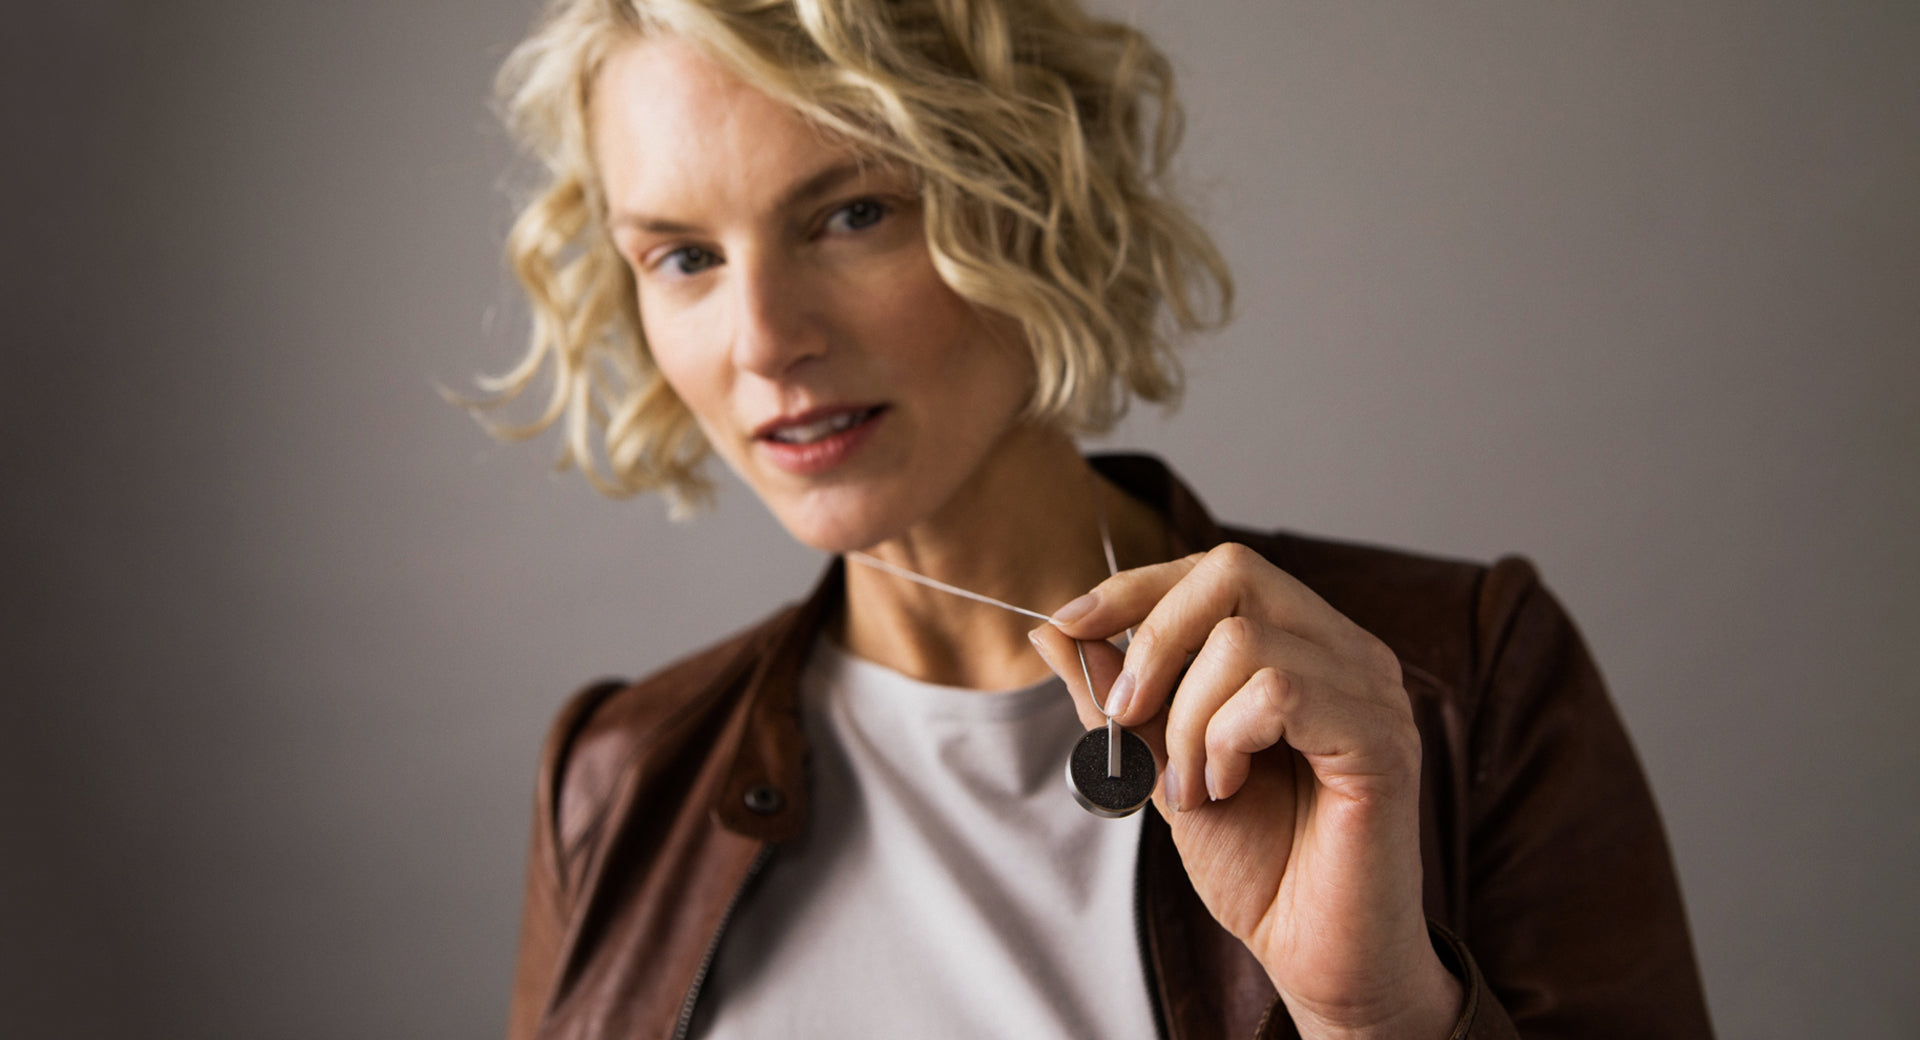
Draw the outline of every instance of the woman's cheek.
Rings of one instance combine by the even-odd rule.
[[[716,371],[705,371],[716,362],[724,362],[725,352],[699,343],[697,339],[701,326],[684,311],[663,307],[650,314],[643,311],[642,327],[653,362],[670,386],[689,407],[699,408],[701,399],[721,374]]]

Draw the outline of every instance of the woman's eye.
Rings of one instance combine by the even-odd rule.
[[[683,246],[668,253],[659,260],[657,265],[679,275],[691,275],[699,273],[718,264],[720,259],[713,251],[697,246]]]
[[[827,219],[827,230],[831,232],[844,232],[860,230],[878,223],[888,214],[888,207],[880,201],[868,198],[855,200],[834,211]]]

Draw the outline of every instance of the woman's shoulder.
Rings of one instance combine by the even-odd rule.
[[[1279,531],[1265,532],[1228,528],[1227,538],[1247,545],[1307,586],[1341,613],[1392,647],[1405,665],[1419,677],[1457,696],[1470,696],[1488,677],[1519,617],[1530,612],[1565,619],[1557,602],[1547,593],[1533,564],[1523,556],[1509,555],[1487,564],[1377,545]]]
[[[556,728],[572,731],[568,741],[577,746],[583,741],[626,734],[651,732],[694,705],[711,699],[737,683],[738,673],[747,668],[798,608],[790,605],[733,634],[672,661],[637,679],[610,679],[592,683],[575,694],[556,720]]]
[[[1552,597],[1546,594],[1532,563],[1515,555],[1486,564],[1349,541],[1220,524],[1192,490],[1161,459],[1141,454],[1108,454],[1089,459],[1102,475],[1160,514],[1170,526],[1175,544],[1189,550],[1227,543],[1245,544],[1303,583],[1336,609],[1394,649],[1415,686],[1430,687],[1470,709],[1497,666],[1518,618],[1534,615],[1550,628],[1570,628]]]
[[[672,751],[731,705],[746,686],[756,664],[790,625],[801,607],[789,606],[736,633],[679,658],[636,680],[606,679],[584,686],[563,705],[549,729],[540,761],[540,801],[555,827],[559,846],[564,850],[593,829],[594,818],[642,757]]]

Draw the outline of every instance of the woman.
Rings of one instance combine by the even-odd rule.
[[[1150,459],[1083,460],[1072,436],[1108,426],[1131,398],[1168,399],[1179,371],[1157,322],[1204,326],[1210,289],[1228,299],[1223,265],[1161,183],[1179,125],[1165,59],[1139,34],[1051,0],[558,0],[503,73],[510,115],[553,179],[515,227],[510,251],[537,309],[533,353],[498,389],[510,400],[546,371],[556,380],[542,427],[565,416],[570,459],[613,491],[662,490],[680,509],[700,499],[702,457],[717,452],[801,542],[838,556],[809,600],[640,682],[590,688],[562,712],[545,753],[511,1036],[997,1035],[1362,1037],[1707,1035],[1672,869],[1644,781],[1575,633],[1521,561],[1483,568],[1216,525],[1171,474]],[[1117,821],[1081,814],[1058,777],[1073,736],[1110,716],[1145,740],[1160,771],[1152,811]]]

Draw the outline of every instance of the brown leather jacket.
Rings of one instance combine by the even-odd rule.
[[[1467,1002],[1455,1038],[1703,1038],[1711,1035],[1674,873],[1654,804],[1631,747],[1576,631],[1524,561],[1508,559],[1487,568],[1287,535],[1222,529],[1160,462],[1140,456],[1097,458],[1102,473],[1163,514],[1185,552],[1236,540],[1256,549],[1396,650],[1423,739],[1422,840],[1425,901],[1438,951],[1466,984]],[[798,835],[809,810],[805,736],[798,725],[797,678],[807,653],[841,594],[837,563],[806,601],[636,684],[603,683],[579,694],[559,715],[543,754],[509,1038],[670,1038],[683,1033],[738,894],[783,841]],[[1296,1035],[1259,963],[1210,918],[1189,885],[1165,824],[1149,811],[1137,868],[1141,950],[1164,1035],[1176,1039]]]

